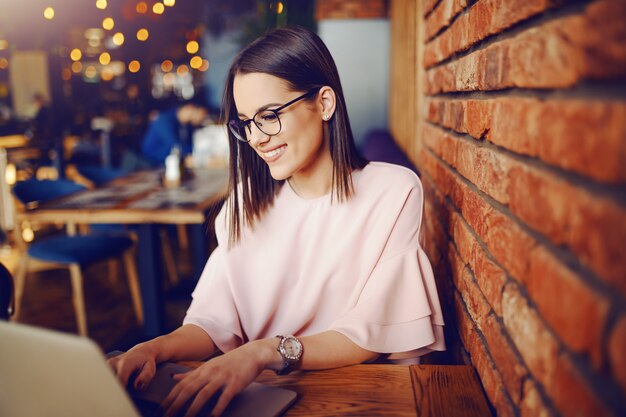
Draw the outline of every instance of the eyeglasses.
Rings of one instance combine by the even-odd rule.
[[[228,124],[229,129],[236,139],[242,142],[249,142],[252,131],[251,123],[253,122],[261,132],[269,136],[273,136],[279,134],[282,127],[279,115],[280,112],[289,106],[317,92],[320,87],[316,87],[302,95],[275,109],[262,109],[255,114],[252,119],[243,120],[235,119],[230,120]]]

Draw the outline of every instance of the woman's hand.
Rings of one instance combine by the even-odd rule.
[[[138,372],[134,384],[135,389],[142,391],[152,380],[156,372],[156,361],[154,353],[146,346],[141,344],[134,347],[127,352],[108,360],[109,365],[113,368],[123,386],[126,387],[130,377],[134,372]]]
[[[175,375],[174,378],[179,380],[162,404],[166,416],[175,416],[187,403],[191,403],[184,417],[194,417],[211,398],[219,392],[219,397],[212,411],[213,416],[221,415],[234,396],[245,389],[260,373],[264,368],[279,358],[277,351],[268,343],[261,341],[248,343],[223,355],[210,360],[194,370],[184,374]]]

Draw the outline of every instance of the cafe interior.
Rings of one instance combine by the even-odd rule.
[[[626,285],[624,281],[626,221],[625,185],[626,119],[626,15],[623,1],[526,2],[498,0],[80,0],[0,0],[0,307],[10,321],[92,339],[103,352],[122,350],[180,327],[205,264],[217,244],[213,223],[227,195],[230,158],[226,122],[222,117],[222,97],[229,64],[241,49],[268,30],[295,24],[315,31],[329,48],[338,67],[357,149],[366,159],[402,165],[419,175],[424,191],[422,243],[433,268],[443,312],[447,350],[422,356],[422,363],[399,371],[379,365],[359,365],[352,371],[331,372],[322,390],[318,382],[277,381],[266,375],[262,382],[297,390],[300,400],[286,415],[369,415],[617,416],[626,414]],[[159,150],[150,140],[170,130],[175,117],[179,142]],[[395,388],[376,384],[385,377]]]

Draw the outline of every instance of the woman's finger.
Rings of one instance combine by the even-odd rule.
[[[203,384],[202,385],[201,381],[194,375],[176,384],[161,405],[164,410],[166,416],[172,416],[179,412],[184,405],[189,400],[201,389]]]
[[[211,416],[215,417],[219,417],[225,410],[228,405],[237,393],[237,391],[229,389],[225,389],[219,397],[217,402],[213,408],[211,414]]]
[[[212,381],[204,386],[196,395],[193,401],[186,412],[185,417],[195,417],[203,408],[213,397],[218,391],[220,387],[220,384],[214,381]]]
[[[139,372],[135,380],[134,386],[136,390],[142,391],[148,386],[154,377],[156,370],[156,364],[152,362],[146,362]]]

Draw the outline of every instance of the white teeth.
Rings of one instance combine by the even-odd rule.
[[[265,152],[264,155],[267,158],[271,158],[283,153],[286,149],[286,146],[282,146],[282,147],[276,149],[268,152]]]

